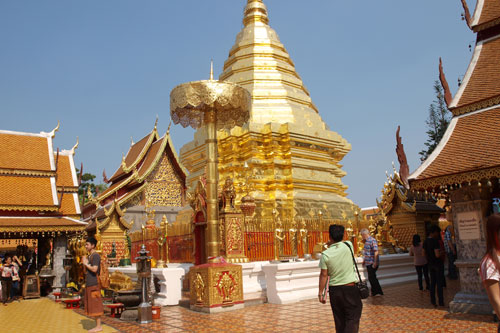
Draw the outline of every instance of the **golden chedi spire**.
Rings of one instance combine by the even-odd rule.
[[[244,126],[218,132],[219,167],[219,179],[234,177],[238,199],[246,194],[239,184],[245,183],[237,176],[244,173],[245,161],[253,171],[260,170],[253,183],[256,189],[251,194],[256,200],[256,213],[267,217],[275,207],[284,216],[298,216],[307,217],[310,211],[324,211],[328,216],[341,218],[338,212],[344,210],[350,213],[353,203],[346,196],[346,187],[340,179],[347,174],[341,168],[340,160],[351,150],[350,144],[336,132],[330,130],[321,117],[299,75],[291,58],[274,29],[270,28],[267,8],[262,0],[248,0],[243,13],[243,28],[238,34],[218,80],[237,83],[249,91],[252,97],[252,104],[249,122]],[[198,129],[193,141],[181,148],[181,160],[190,173],[187,180],[189,188],[193,186],[205,168],[206,154],[203,143],[206,133]]]
[[[243,24],[246,26],[252,23],[259,22],[266,24],[269,22],[267,14],[267,8],[262,0],[248,0],[247,5],[244,11],[244,15]]]

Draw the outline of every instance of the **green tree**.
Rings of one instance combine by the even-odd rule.
[[[427,147],[419,152],[421,162],[426,160],[438,145],[442,138],[451,120],[451,114],[448,110],[444,97],[444,92],[440,82],[436,79],[433,88],[437,98],[429,105],[429,114],[426,123],[428,129],[426,133],[428,137],[426,142],[423,144]]]
[[[81,177],[81,182],[78,190],[78,194],[80,203],[86,204],[88,201],[87,192],[90,187],[90,191],[94,197],[99,193],[102,193],[108,186],[105,184],[95,184],[94,181],[96,176],[90,173],[84,173]],[[79,169],[76,167],[77,174],[79,173]]]

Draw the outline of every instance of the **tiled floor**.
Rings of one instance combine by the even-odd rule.
[[[105,317],[105,323],[123,332],[183,332],[187,331],[202,332],[246,332],[265,331],[282,332],[286,331],[333,332],[334,328],[332,313],[329,304],[322,305],[316,300],[310,300],[288,305],[262,304],[231,312],[210,315],[192,312],[182,307],[166,307],[162,309],[161,319],[146,325],[139,325],[135,323],[125,323],[113,318]],[[492,322],[492,316],[486,316],[462,314],[451,314],[444,308],[436,309],[430,305],[428,292],[420,292],[415,284],[407,284],[384,289],[385,296],[365,300],[360,328],[360,332],[496,332],[497,325]],[[458,289],[458,282],[448,281],[449,286],[445,291],[445,298],[446,304],[451,300]]]
[[[61,303],[57,303],[47,298],[39,298],[35,299],[25,300],[18,302],[17,301],[10,303],[6,306],[0,305],[0,332],[16,332],[21,333],[28,332],[32,333],[59,332],[85,332],[94,327],[96,322],[69,309],[65,309]],[[116,330],[108,326],[103,326],[103,332],[116,332]]]

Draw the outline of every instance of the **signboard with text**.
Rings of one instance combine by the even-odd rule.
[[[456,225],[458,229],[459,236],[461,240],[480,240],[480,212],[476,211],[472,211],[470,212],[462,212],[457,214],[457,221]]]

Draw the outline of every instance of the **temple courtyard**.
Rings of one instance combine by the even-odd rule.
[[[104,319],[104,332],[209,332],[302,331],[334,332],[334,325],[329,304],[322,305],[314,299],[287,305],[262,304],[247,307],[242,310],[209,315],[193,312],[181,306],[163,307],[160,320],[155,320],[152,324],[140,325],[136,323],[124,322],[106,315]],[[430,305],[428,293],[419,291],[415,283],[385,288],[383,297],[371,297],[364,301],[364,305],[360,328],[360,332],[495,332],[497,326],[493,321],[493,316],[449,313],[447,308],[435,308]],[[0,309],[0,321],[8,325],[9,331],[26,332],[83,332],[93,327],[93,321],[83,315],[83,310],[67,310],[60,304],[46,298],[41,298],[12,303]],[[448,280],[448,286],[445,290],[445,303],[448,304],[459,289],[458,282]]]

